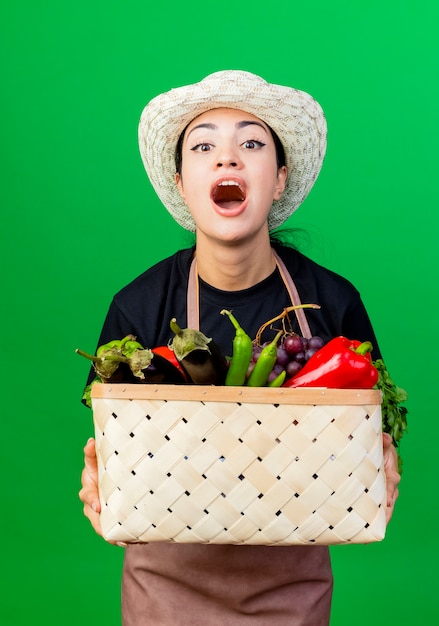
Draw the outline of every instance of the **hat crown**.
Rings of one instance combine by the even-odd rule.
[[[242,70],[222,70],[210,74],[200,81],[200,84],[207,84],[213,82],[217,83],[220,82],[241,82],[243,86],[250,87],[250,83],[255,84],[268,85],[268,83],[262,78],[250,72]]]

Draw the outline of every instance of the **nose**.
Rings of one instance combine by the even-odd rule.
[[[229,166],[235,168],[236,168],[238,164],[237,163],[236,161],[232,161],[228,162],[224,160],[217,162],[217,167]]]
[[[229,165],[229,167],[237,167],[238,164],[234,161],[230,161],[230,163],[224,163],[221,161],[217,163],[218,168],[219,167],[223,167],[223,165]]]
[[[219,168],[225,167],[238,168],[240,165],[240,159],[235,147],[230,144],[223,144],[218,155],[217,166]]]

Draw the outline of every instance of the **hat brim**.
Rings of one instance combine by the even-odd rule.
[[[175,181],[175,150],[180,135],[191,121],[206,111],[217,108],[234,108],[253,114],[271,127],[278,136],[284,148],[288,173],[285,190],[281,198],[273,203],[268,218],[269,230],[277,228],[297,209],[307,196],[320,172],[326,148],[326,121],[320,105],[307,93],[287,87],[271,84],[251,73],[235,70],[227,70],[212,74],[196,84],[177,88],[156,97],[143,109],[139,125],[139,147],[143,163],[151,183],[164,206],[181,226],[190,231],[195,231],[195,223],[177,188]]]

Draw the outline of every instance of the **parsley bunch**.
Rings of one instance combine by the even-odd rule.
[[[382,360],[379,359],[373,362],[379,374],[379,377],[376,386],[382,393],[383,397],[382,404],[382,411],[383,431],[390,434],[393,439],[395,447],[398,448],[401,439],[408,430],[407,423],[407,408],[401,405],[407,400],[408,396],[407,392],[395,384]],[[398,452],[400,474],[402,469],[402,462],[400,454]]]

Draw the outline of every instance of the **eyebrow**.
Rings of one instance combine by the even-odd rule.
[[[248,120],[244,120],[236,123],[236,128],[241,129],[251,125],[256,125],[262,128],[267,133],[267,129],[262,123],[255,121]],[[202,123],[197,125],[191,129],[187,136],[189,136],[194,130],[202,128],[212,130],[217,130],[218,126],[212,123]]]

